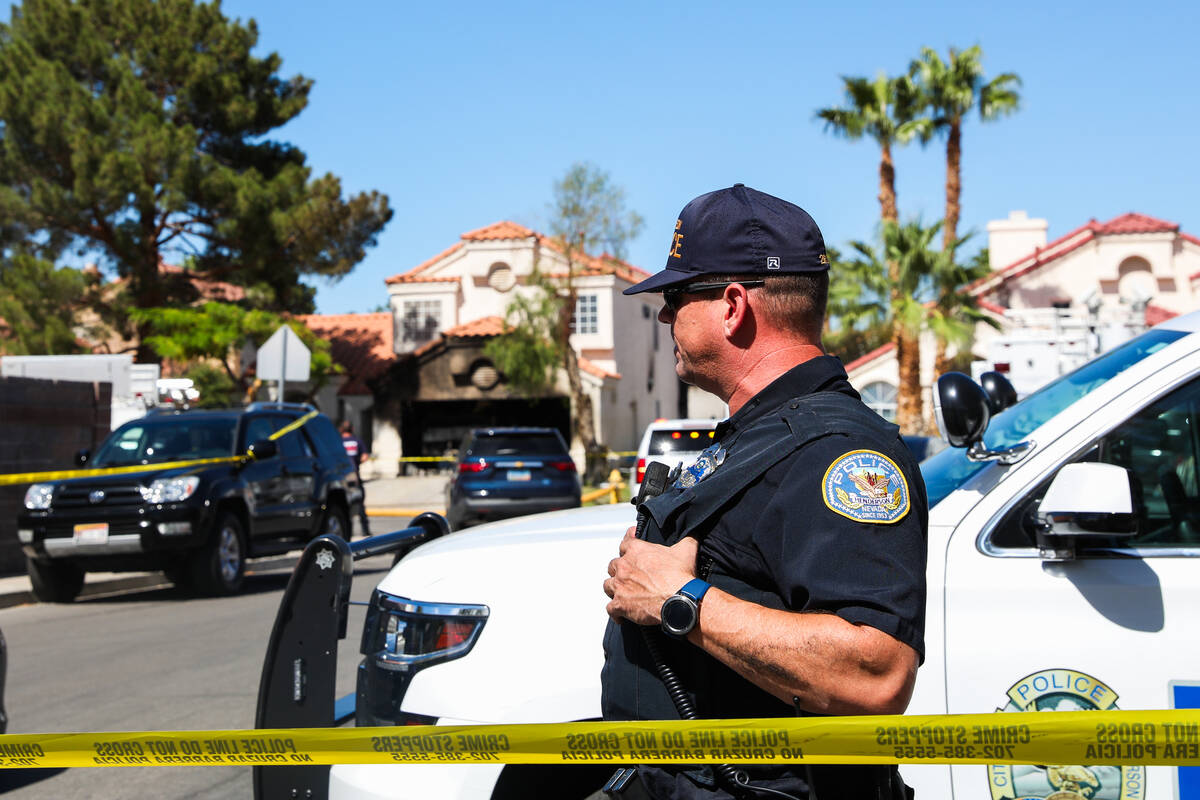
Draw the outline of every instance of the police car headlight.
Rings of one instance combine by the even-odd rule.
[[[54,488],[52,484],[42,483],[38,483],[30,486],[27,490],[24,500],[24,504],[27,509],[34,510],[42,510],[50,508]]]
[[[465,656],[474,645],[490,613],[486,605],[423,603],[376,590],[370,602],[364,627],[361,651],[366,657],[360,667],[356,715],[359,726],[403,725],[409,716],[401,711],[402,700],[413,675],[426,667]]]
[[[195,492],[200,480],[197,475],[154,480],[148,487],[143,487],[141,491],[144,501],[157,504],[179,502],[187,499]]]

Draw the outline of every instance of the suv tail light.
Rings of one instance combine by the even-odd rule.
[[[636,473],[636,482],[640,484],[643,482],[646,468],[646,458],[639,458],[637,462]]]
[[[461,473],[479,473],[486,469],[488,465],[486,461],[480,458],[478,461],[460,463],[458,471]]]
[[[376,590],[370,602],[364,627],[361,652],[366,656],[359,669],[356,710],[357,725],[370,726],[405,724],[406,715],[401,709],[403,699],[414,674],[426,667],[465,656],[474,645],[490,613],[488,606],[417,602]]]
[[[576,472],[577,470],[575,463],[571,460],[552,461],[549,465],[561,472]]]

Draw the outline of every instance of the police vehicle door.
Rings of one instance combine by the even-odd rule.
[[[945,667],[948,713],[972,713],[1091,709],[1158,709],[1194,705],[1195,686],[1200,685],[1200,641],[1194,621],[1200,614],[1200,510],[1197,462],[1200,452],[1200,378],[1200,364],[1193,355],[1124,390],[1117,388],[1098,411],[1065,410],[1078,420],[1052,442],[1043,443],[984,494],[956,528],[945,554]],[[1173,768],[1137,766],[1139,756],[1169,748],[1200,749],[1200,736],[1195,729],[1173,732],[1158,730],[1134,732],[1096,751],[1083,765],[955,766],[951,771],[955,798],[1090,798],[1094,800],[1138,800],[1146,796],[1198,800],[1200,791],[1190,774]],[[1133,538],[1097,537],[1078,540],[1074,558],[1058,561],[1040,558],[1035,539],[1035,510],[1060,466],[1077,461],[1102,461],[1129,469],[1139,532]],[[1002,752],[1012,734],[1000,725],[956,743],[982,754]]]

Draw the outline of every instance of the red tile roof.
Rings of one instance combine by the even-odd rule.
[[[302,315],[298,317],[313,333],[330,342],[332,360],[343,367],[347,380],[338,392],[343,395],[357,395],[371,393],[366,381],[379,375],[395,360],[393,345],[394,325],[393,316],[389,311],[364,314],[322,315]]]
[[[445,249],[444,251],[423,262],[407,272],[396,275],[386,279],[384,283],[389,284],[401,282],[405,276],[411,276],[417,273],[421,272],[457,251],[462,247],[462,243],[458,242]]]
[[[502,221],[461,234],[461,240],[437,255],[423,262],[407,272],[391,276],[385,280],[385,284],[410,283],[421,282],[415,276],[441,261],[461,248],[464,241],[484,241],[536,239],[537,244],[562,253],[563,249],[559,241],[519,224],[509,221]],[[578,255],[578,261],[589,275],[613,274],[632,284],[649,277],[650,273],[606,253],[596,256],[584,253]],[[435,280],[459,280],[449,278]]]
[[[1089,224],[1097,234],[1123,234],[1173,232],[1180,230],[1178,224],[1131,212],[1119,216],[1105,223],[1097,223],[1093,220]]]
[[[847,373],[895,349],[896,344],[889,342],[852,361],[843,366]]]
[[[484,227],[463,233],[460,238],[464,240],[507,240],[532,238],[539,235],[534,231],[519,224],[509,221],[500,221]]]
[[[1178,316],[1179,313],[1150,304],[1147,304],[1145,311],[1145,323],[1149,326],[1153,326]]]
[[[1100,236],[1151,233],[1179,233],[1179,224],[1132,212],[1116,217],[1102,224],[1094,219],[1010,264],[996,270],[968,286],[967,290],[977,295],[987,294],[997,289],[1004,283],[1027,274],[1061,258]],[[1199,244],[1200,240],[1186,233],[1180,233],[1184,239]]]
[[[504,331],[504,321],[501,317],[492,315],[455,326],[444,331],[442,335],[448,338],[461,338],[484,337],[498,335]]]
[[[504,331],[504,322],[501,317],[493,315],[458,325],[441,332],[440,336],[425,343],[412,352],[414,356],[419,356],[431,350],[439,343],[453,338],[485,338],[498,335]]]
[[[621,379],[621,374],[612,372],[601,367],[590,360],[582,356],[578,356],[578,364],[581,370],[599,378],[606,378]]]
[[[416,275],[409,273],[405,273],[386,278],[385,283],[389,285],[402,283],[406,284],[427,283],[459,283],[460,279],[457,277],[442,277],[436,276]]]

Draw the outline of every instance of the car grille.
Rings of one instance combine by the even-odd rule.
[[[53,506],[56,508],[125,506],[143,504],[143,500],[140,484],[131,483],[127,484],[69,484],[61,486],[53,498]],[[98,499],[92,499],[93,492],[102,492],[103,496]]]

